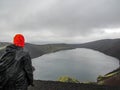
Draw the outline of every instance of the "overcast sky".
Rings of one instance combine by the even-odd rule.
[[[13,36],[17,33],[21,33],[25,36],[26,40],[26,42],[42,44],[43,43],[81,43],[96,40],[103,39],[116,38],[120,38],[120,0],[0,0],[0,42],[5,41],[12,42],[12,40]]]

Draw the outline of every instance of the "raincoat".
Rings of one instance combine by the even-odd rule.
[[[33,85],[33,73],[31,59],[29,54],[27,54],[29,53],[22,50],[24,49],[18,46],[16,46],[12,44],[12,45],[7,46],[5,52],[2,57],[1,59],[4,58],[3,61],[4,63],[0,63],[1,65],[4,64],[4,65],[0,67],[0,75],[2,74],[6,79],[6,81],[3,86],[2,89],[0,89],[1,90],[27,90],[27,88],[29,85]],[[6,63],[5,60],[5,59],[9,59],[8,60]]]

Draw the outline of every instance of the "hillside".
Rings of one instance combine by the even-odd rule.
[[[100,40],[92,42],[90,42],[82,44],[73,45],[74,47],[79,48],[87,48],[99,51],[107,55],[112,56],[120,60],[120,54],[119,56],[120,50],[120,39],[103,39],[105,40]]]
[[[87,48],[99,51],[107,55],[112,56],[120,60],[120,54],[119,56],[120,50],[120,39],[103,39],[105,40],[100,40],[86,43],[80,44],[52,44],[38,45],[27,43],[26,44],[24,49],[27,51],[29,51],[32,58],[35,58],[45,54],[47,54],[55,52],[62,50],[66,50],[78,48]],[[0,45],[0,55],[5,45],[6,46],[10,44],[11,43],[1,42]]]
[[[86,84],[78,83],[65,83],[53,81],[44,81],[36,80],[34,81],[35,87],[29,87],[29,89],[27,90],[120,90],[120,87],[113,87],[101,85]]]
[[[31,54],[32,58],[38,57],[45,54],[56,52],[62,50],[66,50],[78,48],[87,48],[95,50],[101,52],[105,54],[116,58],[120,60],[120,54],[119,56],[120,50],[120,39],[107,39],[103,40],[100,40],[86,43],[80,44],[53,44],[37,45],[27,43],[25,48],[29,50]]]
[[[41,45],[37,45],[26,43],[25,48],[25,50],[29,50],[31,57],[34,58],[38,57],[42,55],[51,53],[56,52],[62,50],[66,50],[73,49],[75,48],[70,45],[66,44],[49,44]]]
[[[111,72],[110,72],[103,76],[99,76],[97,80],[97,82],[99,85],[103,85],[116,86],[120,86],[120,68],[119,68],[115,70]]]

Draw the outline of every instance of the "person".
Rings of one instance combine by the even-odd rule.
[[[9,55],[4,54],[2,57],[2,58],[4,57],[5,59],[4,60],[8,58],[9,58],[7,62],[8,62],[10,63],[6,64],[7,68],[5,67],[6,68],[4,76],[9,77],[5,80],[7,81],[3,87],[3,90],[27,90],[29,85],[32,85],[33,87],[33,69],[32,65],[31,58],[28,52],[25,52],[23,48],[24,48],[25,44],[25,39],[23,35],[21,34],[16,34],[14,37],[13,42],[14,43],[6,47],[5,52],[6,53]],[[15,58],[10,61],[10,58],[14,58],[13,57]],[[2,90],[1,88],[0,90]]]

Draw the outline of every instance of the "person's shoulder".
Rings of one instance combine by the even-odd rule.
[[[28,51],[24,51],[23,49],[22,54],[24,57],[30,57],[31,59],[29,52]]]
[[[29,55],[29,52],[28,51],[24,51],[23,49],[23,53],[26,55]]]

